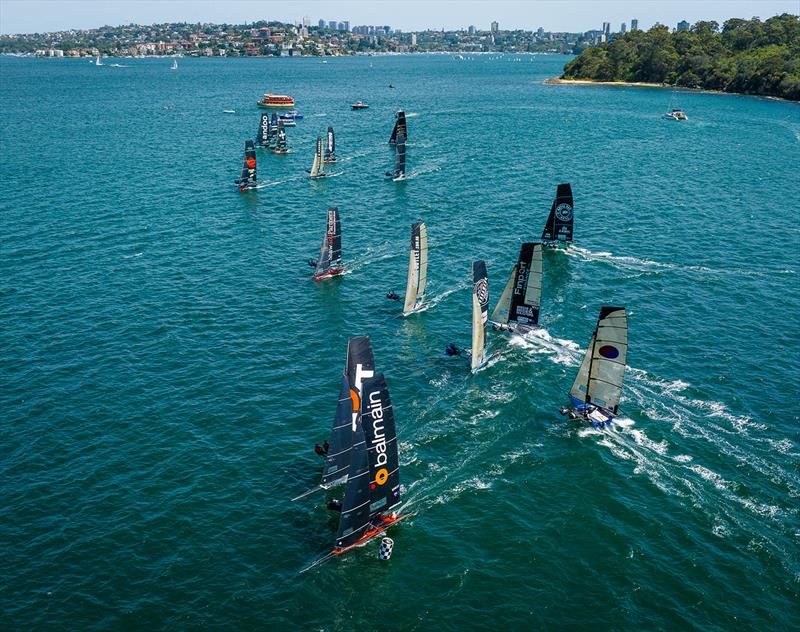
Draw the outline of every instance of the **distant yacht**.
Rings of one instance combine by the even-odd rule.
[[[665,113],[663,118],[668,119],[679,121],[684,121],[688,120],[688,116],[680,109],[673,109]]]
[[[171,67],[171,70],[178,70],[178,66],[177,59],[173,58],[173,63]]]
[[[99,55],[96,57],[95,64],[97,66],[102,66],[103,64]]]

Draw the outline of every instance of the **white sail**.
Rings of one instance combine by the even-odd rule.
[[[407,283],[403,313],[406,316],[420,306],[426,288],[427,276],[428,250],[426,228],[424,223],[412,224]]]
[[[317,141],[317,145],[314,156],[311,169],[310,174],[312,178],[317,177],[324,172],[324,164],[322,154],[322,139],[318,137]]]
[[[508,324],[511,302],[511,297],[518,270],[518,265],[515,265],[498,303],[492,313],[491,319],[495,322],[503,324]]]
[[[96,58],[95,65],[98,66],[102,66],[103,64],[99,55]]]
[[[615,414],[620,400],[627,358],[627,318],[625,308],[603,306],[601,310],[597,326],[587,350],[575,381],[570,392],[571,397],[580,402],[593,404]]]
[[[472,301],[472,335],[471,358],[471,368],[474,372],[485,360],[485,329],[480,302],[478,301],[477,297],[473,292]]]

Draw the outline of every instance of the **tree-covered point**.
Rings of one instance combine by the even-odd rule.
[[[761,21],[757,18],[727,20],[720,31],[718,23],[712,21],[698,22],[689,30],[671,33],[666,26],[656,25],[648,31],[633,31],[593,48],[588,49],[565,65],[562,77],[566,79],[659,83],[747,94],[768,95],[800,101],[800,17],[788,13]]]

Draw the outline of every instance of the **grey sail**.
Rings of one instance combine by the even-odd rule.
[[[497,305],[492,315],[492,320],[501,324],[506,324],[513,328],[522,326],[531,327],[538,324],[541,297],[542,279],[542,246],[538,243],[522,243],[518,259]]]
[[[612,414],[617,414],[622,390],[627,359],[628,337],[626,308],[605,306],[601,308],[596,328],[570,393],[571,400],[578,406],[589,404],[599,407]]]
[[[327,216],[326,231],[322,243],[320,252],[314,274],[315,277],[319,277],[340,272],[342,268],[341,252],[341,228],[338,209],[336,206],[328,209]]]
[[[408,134],[407,129],[406,119],[404,111],[398,111],[396,114],[396,120],[390,138],[389,143],[392,144],[396,143],[398,136],[402,134],[403,136],[407,137]]]
[[[411,313],[421,305],[425,293],[427,282],[428,248],[426,226],[422,221],[411,225],[411,239],[407,282],[403,314],[407,315]]]
[[[471,368],[473,372],[485,362],[485,327],[488,317],[489,289],[485,261],[474,261],[473,266],[472,311],[472,335],[471,358]]]
[[[346,375],[342,375],[339,398],[334,419],[329,447],[322,473],[321,485],[325,487],[331,486],[347,478],[350,465],[350,454],[352,447],[353,434],[352,429],[352,414],[355,406],[357,410],[358,395],[352,392]]]
[[[394,169],[392,175],[393,180],[400,180],[405,178],[406,170],[406,137],[404,133],[398,134],[395,146],[396,150]]]

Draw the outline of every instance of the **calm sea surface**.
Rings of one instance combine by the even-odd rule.
[[[800,197],[800,108],[795,104],[739,96],[685,93],[676,98],[690,117],[686,124],[661,120],[672,96],[664,90],[543,85],[542,80],[559,73],[566,57],[496,55],[461,60],[446,56],[297,59],[180,60],[177,73],[167,60],[108,60],[102,68],[81,60],[0,59],[0,546],[0,629],[441,629],[578,627],[596,629],[796,630],[800,625],[800,302],[798,204]],[[368,334],[391,389],[397,419],[405,509],[415,516],[390,531],[396,543],[391,562],[378,561],[376,542],[305,574],[297,572],[332,547],[336,523],[320,494],[292,504],[288,499],[317,482],[321,463],[312,446],[328,437],[349,335]],[[558,182],[569,181],[575,194],[577,244],[545,255],[542,333],[510,338],[490,331],[491,362],[478,375],[441,353],[447,343],[469,344],[471,260],[486,259],[494,305],[522,242],[538,239]],[[602,304],[628,306],[631,350],[619,424],[605,433],[565,422],[559,413]],[[260,190],[241,195],[235,188],[244,140],[257,132],[256,99],[267,90],[294,95],[305,119],[287,132],[294,154],[259,154]],[[430,238],[429,310],[405,320],[384,293],[404,290],[410,223],[425,220]],[[318,254],[328,205],[340,207],[347,276],[315,285],[305,260]],[[341,175],[315,184],[306,178],[315,140],[331,124],[336,128]],[[383,178],[393,158],[387,141],[396,108],[409,114],[408,182],[395,184]],[[369,111],[350,111],[357,98],[370,102]]]

